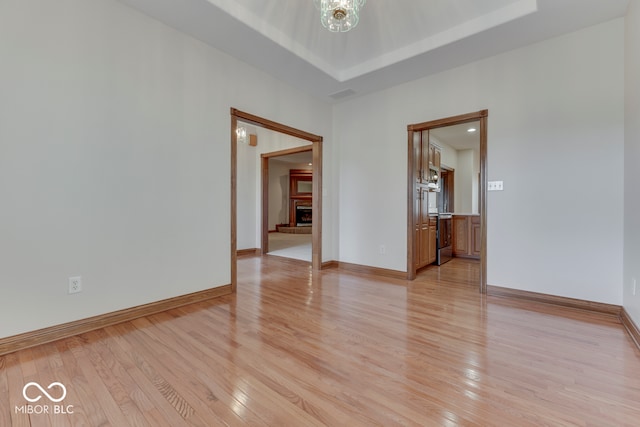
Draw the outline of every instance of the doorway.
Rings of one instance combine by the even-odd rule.
[[[312,142],[312,184],[313,188],[312,205],[312,214],[314,219],[312,225],[312,247],[311,264],[313,270],[320,270],[322,261],[322,154],[322,137],[239,110],[231,107],[230,111],[231,171],[231,205],[230,220],[231,224],[230,237],[231,279],[232,292],[235,292],[237,284],[237,238],[238,234],[237,206],[238,202],[237,185],[238,169],[237,171],[238,139],[237,129],[239,121]]]
[[[438,212],[455,212],[455,169],[454,169],[443,164],[441,168],[441,174],[440,179],[441,185],[440,194],[438,198]]]
[[[447,181],[442,182],[440,163],[442,151],[438,146],[434,147],[429,140],[429,133],[435,130],[462,124],[477,123],[477,131],[479,139],[479,175],[475,175],[478,181],[476,187],[468,186],[476,189],[475,198],[479,220],[478,244],[479,248],[480,268],[479,289],[481,293],[486,293],[487,278],[486,271],[486,223],[487,159],[487,124],[488,110],[482,110],[477,112],[426,122],[408,125],[408,199],[407,210],[408,214],[407,227],[407,277],[410,281],[415,279],[420,263],[416,262],[427,247],[436,244],[422,242],[426,237],[427,233],[421,233],[423,223],[432,219],[427,216],[435,213],[442,212],[443,203],[424,202],[431,199],[431,194],[424,194],[441,191],[441,185],[453,185],[453,171],[447,170],[452,168],[443,168]],[[456,210],[462,208],[459,202],[454,205],[449,199],[449,213],[456,204]],[[429,169],[422,170],[420,163],[429,161]],[[431,161],[431,156],[435,149],[437,167],[434,167],[435,161]],[[423,152],[422,147],[426,138],[428,146]],[[455,174],[457,179],[461,171],[458,167]]]
[[[261,154],[261,170],[262,182],[261,203],[262,207],[261,220],[261,253],[312,262],[312,232],[313,216],[312,201],[313,197],[312,154],[312,147],[308,145]]]

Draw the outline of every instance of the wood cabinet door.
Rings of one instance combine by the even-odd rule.
[[[420,257],[419,266],[422,267],[428,265],[429,263],[430,252],[429,247],[429,227],[427,223],[420,228],[419,249]]]
[[[435,147],[434,146],[433,155],[433,165],[439,172],[439,170],[441,166],[441,151],[439,148]]]
[[[468,244],[468,222],[466,216],[453,216],[453,246],[452,250],[454,255],[467,255],[469,251]]]
[[[420,264],[420,228],[416,226],[415,230],[414,241],[414,264],[416,268],[417,269],[421,267]]]
[[[416,197],[414,201],[414,223],[416,227],[420,227],[419,226],[421,222],[422,199],[422,189],[418,188],[416,193]]]
[[[470,255],[480,258],[481,246],[481,237],[480,216],[472,216],[470,223],[471,228],[470,232],[471,236]]]
[[[416,183],[422,183],[422,168],[423,170],[422,161],[421,132],[414,132],[413,137],[414,137],[413,144],[413,153],[414,175],[414,179]]]
[[[435,226],[429,226],[429,258],[428,263],[430,264],[435,262],[436,260],[436,254],[437,227]]]
[[[427,225],[428,227],[429,221],[429,193],[427,189],[421,189],[421,199],[420,210],[421,214],[420,215],[420,221],[421,225]]]
[[[428,131],[424,131],[423,134],[422,144],[421,161],[422,168],[421,171],[421,183],[426,185],[429,181],[429,151],[428,136],[424,136],[425,133],[428,133]]]

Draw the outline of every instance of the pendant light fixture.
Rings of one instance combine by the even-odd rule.
[[[358,24],[360,10],[367,0],[314,0],[315,7],[320,10],[321,16],[321,24],[331,32],[345,32],[350,30]]]

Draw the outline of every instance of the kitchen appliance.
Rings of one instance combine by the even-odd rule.
[[[452,256],[452,213],[438,213],[437,229],[436,250],[436,265],[441,265],[451,260]]]

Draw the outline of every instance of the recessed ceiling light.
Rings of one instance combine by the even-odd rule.
[[[477,129],[472,127],[468,129],[467,132],[472,133],[477,131]]]

